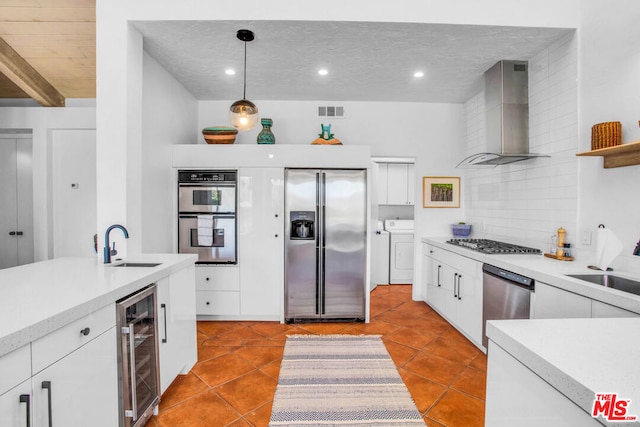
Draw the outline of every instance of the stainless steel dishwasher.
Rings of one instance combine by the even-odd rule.
[[[488,348],[488,340],[486,336],[486,321],[491,320],[514,319],[530,319],[530,308],[531,294],[534,290],[534,280],[530,278],[487,264],[483,264],[483,347]]]

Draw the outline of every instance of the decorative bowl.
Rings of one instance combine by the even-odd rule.
[[[214,126],[202,129],[203,136],[205,140],[208,144],[234,144],[238,131],[236,128],[224,126]]]
[[[463,224],[454,224],[450,227],[452,228],[452,232],[454,237],[467,237],[470,235],[471,231],[471,225]]]

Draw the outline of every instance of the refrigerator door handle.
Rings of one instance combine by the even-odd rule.
[[[325,283],[326,261],[325,263],[326,247],[326,173],[322,171],[322,180],[321,187],[322,191],[321,204],[321,241],[321,283],[322,287],[321,298],[321,315],[326,315]]]
[[[316,238],[316,298],[315,309],[316,315],[320,314],[323,308],[321,305],[321,291],[322,277],[321,273],[322,269],[322,253],[321,249],[322,245],[322,237],[318,231],[322,229],[322,225],[320,223],[321,204],[320,195],[320,173],[316,171],[316,222],[315,226]]]

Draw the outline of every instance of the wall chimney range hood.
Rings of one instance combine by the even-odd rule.
[[[469,156],[458,164],[456,168],[466,168],[503,165],[539,157],[550,157],[546,155],[529,153],[528,120],[528,63],[524,61],[512,61],[502,60],[485,72],[485,93],[486,137],[487,151]]]

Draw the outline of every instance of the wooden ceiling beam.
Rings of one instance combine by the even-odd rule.
[[[8,44],[0,37],[0,72],[12,81],[16,85],[41,105],[47,107],[65,107],[65,98],[23,58]]]

